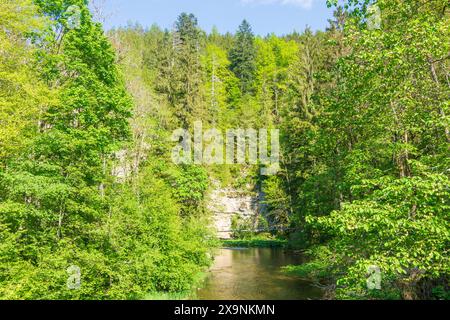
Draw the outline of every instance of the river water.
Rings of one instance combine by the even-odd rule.
[[[318,288],[313,286],[308,282],[282,272],[281,267],[289,265],[297,265],[302,263],[302,257],[297,255],[292,254],[281,249],[265,248],[252,248],[248,249],[221,249],[216,257],[215,262],[208,275],[202,288],[198,289],[197,294],[197,298],[201,300],[294,300],[321,299],[323,292]]]

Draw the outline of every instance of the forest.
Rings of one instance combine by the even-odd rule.
[[[326,30],[294,32],[284,35],[256,36],[245,19],[233,34],[202,30],[195,15],[181,12],[172,29],[135,24],[104,31],[101,18],[92,13],[88,0],[0,0],[0,300],[110,300],[149,299],[155,295],[188,293],[214,260],[214,250],[220,246],[208,207],[208,196],[215,181],[224,186],[254,185],[264,196],[265,213],[252,226],[233,224],[235,238],[242,239],[276,239],[286,241],[287,247],[307,253],[307,263],[287,266],[285,272],[309,279],[323,288],[325,299],[449,299],[450,259],[450,3],[446,0],[327,0],[335,12]],[[279,129],[281,150],[278,174],[266,176],[260,174],[261,163],[244,165],[175,164],[170,157],[174,146],[171,135],[177,128],[192,129],[195,121],[201,121],[205,129],[256,128]],[[384,275],[379,288],[367,288],[367,276],[373,266]],[[374,2],[383,15],[377,22],[372,10]],[[76,290],[67,286],[72,276]],[[251,226],[256,232],[241,232]],[[255,230],[269,228],[262,234]]]

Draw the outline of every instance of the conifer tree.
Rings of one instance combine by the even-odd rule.
[[[233,71],[237,78],[239,78],[241,83],[241,89],[243,93],[251,93],[254,88],[255,73],[256,69],[255,64],[256,52],[254,36],[250,25],[245,19],[239,27],[234,40],[234,44],[229,53],[229,58],[231,63],[230,70]]]

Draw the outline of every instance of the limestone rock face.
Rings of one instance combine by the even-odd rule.
[[[254,217],[256,222],[256,220],[259,214],[259,198],[258,194],[246,191],[242,191],[231,188],[223,188],[217,187],[211,192],[208,207],[213,214],[214,223],[218,234],[218,237],[222,239],[230,239],[232,231],[231,229],[233,216],[238,216],[246,219]]]

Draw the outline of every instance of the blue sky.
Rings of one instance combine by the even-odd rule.
[[[192,13],[196,15],[202,28],[209,32],[215,25],[221,33],[229,31],[233,33],[244,18],[248,20],[256,34],[263,35],[273,32],[278,35],[289,33],[294,30],[301,31],[308,25],[314,30],[323,30],[327,25],[327,20],[332,14],[332,9],[327,8],[324,0],[102,0],[105,4],[105,12],[108,18],[104,26],[108,29],[115,26],[123,26],[130,22],[138,22],[144,26],[149,26],[155,23],[164,28],[171,28],[178,15],[182,12]]]

